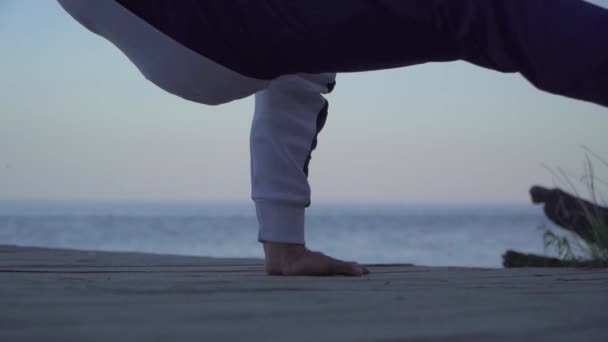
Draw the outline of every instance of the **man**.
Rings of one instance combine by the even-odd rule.
[[[252,197],[255,202],[259,224],[259,241],[263,243],[267,273],[277,275],[323,275],[340,274],[358,276],[369,271],[355,262],[345,262],[306,249],[304,235],[304,209],[310,205],[310,190],[307,179],[310,156],[326,118],[328,105],[322,95],[332,91],[336,73],[385,69],[430,62],[462,60],[501,72],[519,72],[538,88],[549,92],[608,106],[608,11],[580,0],[252,0],[99,0],[93,1],[59,0],[62,6],[81,24],[112,42],[136,65],[145,77],[167,91],[189,100],[205,104],[216,105],[255,94],[255,108],[251,134],[251,153]]]

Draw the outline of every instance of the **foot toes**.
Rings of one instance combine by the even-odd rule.
[[[340,274],[350,276],[360,276],[364,274],[364,269],[359,265],[355,263],[351,263],[340,261],[335,261],[333,264],[333,273],[336,274]]]
[[[356,267],[361,269],[363,275],[371,273],[370,272],[368,268],[356,262],[348,262]]]
[[[361,266],[363,270],[363,274],[366,275],[364,274],[369,274],[370,272],[368,268],[364,266]]]

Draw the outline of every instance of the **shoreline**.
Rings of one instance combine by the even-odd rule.
[[[372,274],[359,278],[337,277],[287,277],[265,276],[261,259],[230,259],[123,252],[105,252],[8,246],[0,246],[0,340],[20,341],[43,340],[79,341],[84,340],[165,340],[178,338],[184,340],[281,340],[290,335],[289,340],[398,340],[402,339],[511,340],[576,340],[599,341],[608,336],[608,269],[555,269],[539,268],[507,269],[381,265],[370,266]]]

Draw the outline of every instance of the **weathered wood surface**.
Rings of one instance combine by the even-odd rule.
[[[396,341],[410,338],[416,340],[539,340],[606,341],[608,334],[608,271],[604,269],[547,269],[541,268],[505,269],[441,268],[401,266],[371,266],[371,276],[360,278],[265,277],[260,260],[222,259],[126,253],[107,253],[0,246],[0,341],[214,341],[218,340],[321,341]]]

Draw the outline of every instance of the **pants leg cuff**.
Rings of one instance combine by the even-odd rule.
[[[261,242],[265,241],[272,242],[300,244],[305,244],[304,230],[305,212],[305,205],[300,205],[275,201],[255,200],[256,211],[259,225],[259,231],[258,240]]]

